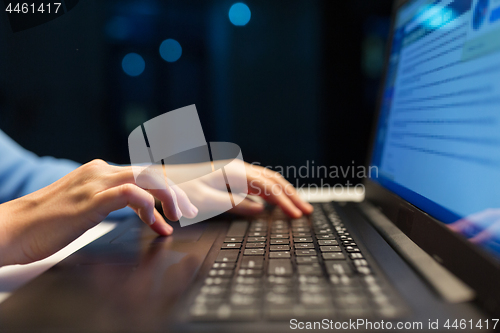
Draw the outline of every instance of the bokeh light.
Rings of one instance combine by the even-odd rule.
[[[161,56],[165,61],[170,62],[174,62],[176,61],[181,57],[182,53],[182,48],[180,44],[180,43],[173,39],[165,39],[161,44],[159,50]]]
[[[125,73],[129,75],[134,77],[139,75],[142,74],[145,68],[145,62],[143,58],[143,57],[136,53],[130,53],[126,55],[125,55],[122,61],[122,67]]]
[[[246,4],[242,3],[236,3],[231,6],[231,7],[229,11],[229,18],[232,24],[236,26],[245,26],[250,20],[251,16],[251,12],[249,8]]]

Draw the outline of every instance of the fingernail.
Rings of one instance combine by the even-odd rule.
[[[178,220],[183,216],[181,210],[177,207],[179,206],[176,206],[177,218]]]
[[[197,215],[199,211],[197,207],[195,206],[193,205],[195,204],[191,204],[191,210],[192,214],[196,216]]]
[[[152,217],[151,215],[149,219],[149,224],[152,225],[156,222],[156,219],[153,213]]]

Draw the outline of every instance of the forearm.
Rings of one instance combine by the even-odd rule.
[[[33,192],[42,188],[54,182],[80,166],[78,163],[67,160],[57,159],[50,157],[40,157],[24,149],[2,132],[0,131],[0,203],[12,200]]]

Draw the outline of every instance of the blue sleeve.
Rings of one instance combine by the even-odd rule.
[[[80,166],[78,163],[63,159],[58,159],[51,157],[39,157],[33,153],[26,150],[11,139],[4,132],[0,130],[0,204],[20,197],[38,190],[58,180]],[[121,218],[129,215],[133,212],[129,207],[110,214],[109,218]]]

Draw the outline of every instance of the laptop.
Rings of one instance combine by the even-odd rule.
[[[159,237],[136,218],[131,218],[18,290],[0,306],[0,325],[4,331],[94,331],[273,332],[326,329],[366,331],[444,331],[457,330],[486,332],[497,329],[500,304],[499,234],[500,132],[500,2],[491,0],[396,0],[385,77],[380,95],[379,114],[374,130],[369,159],[370,175],[365,182],[365,200],[360,203],[314,203],[314,214],[291,220],[277,208],[271,206],[258,216],[244,218],[225,215],[183,228],[175,224],[173,237]]]

